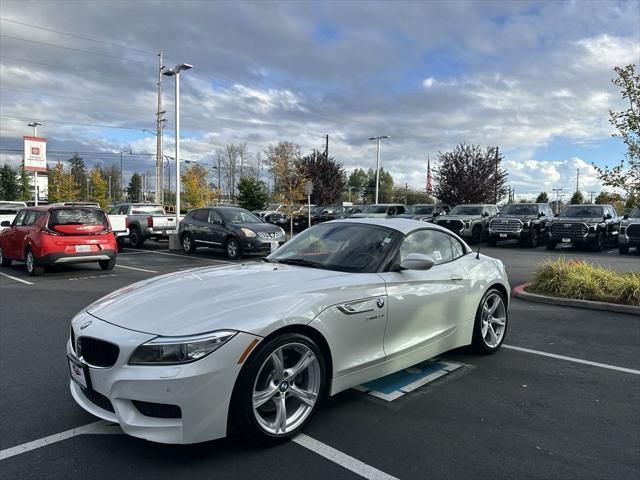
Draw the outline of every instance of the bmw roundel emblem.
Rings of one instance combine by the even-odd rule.
[[[81,331],[82,330],[86,328],[92,324],[92,320],[88,320],[80,326]]]
[[[379,308],[383,308],[384,304],[384,298],[381,297],[377,299],[377,305]]]

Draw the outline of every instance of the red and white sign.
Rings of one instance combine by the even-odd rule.
[[[44,138],[25,136],[23,137],[24,143],[24,157],[25,171],[45,172],[47,170],[46,157],[46,144],[47,140]]]

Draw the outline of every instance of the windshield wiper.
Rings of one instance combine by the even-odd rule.
[[[310,260],[299,258],[292,258],[290,259],[284,259],[276,261],[279,263],[293,265],[301,266],[305,266],[313,268],[325,269],[326,267],[321,263]]]

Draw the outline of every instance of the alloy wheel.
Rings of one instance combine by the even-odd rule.
[[[230,239],[227,244],[227,253],[229,258],[236,258],[238,254],[238,245],[235,239]]]
[[[481,316],[481,332],[483,340],[488,347],[495,348],[500,344],[504,335],[507,320],[506,309],[503,299],[496,291],[486,297],[483,304]]]
[[[302,343],[292,342],[281,346],[274,350],[264,361],[258,372],[253,386],[252,397],[253,412],[258,425],[266,432],[272,435],[283,436],[302,425],[312,412],[319,398],[322,382],[320,365],[315,353],[310,347]]]
[[[35,267],[35,260],[32,252],[29,250],[27,253],[25,261],[26,261],[26,266],[29,273],[33,272]]]
[[[191,240],[188,234],[183,237],[182,243],[183,245],[183,250],[186,252],[190,252],[191,248]]]

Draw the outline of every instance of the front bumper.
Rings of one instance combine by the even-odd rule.
[[[88,367],[91,389],[87,391],[70,379],[70,389],[74,400],[85,410],[102,419],[118,423],[126,434],[160,443],[184,444],[208,441],[226,436],[228,411],[235,381],[242,367],[237,361],[251,342],[259,337],[244,333],[239,333],[216,351],[196,362],[180,365],[154,366],[136,366],[126,364],[134,348],[156,336],[121,328],[97,319],[84,312],[76,316],[72,324],[77,336],[89,336],[114,343],[121,348],[115,365],[109,368]],[[147,402],[180,407],[181,418],[165,418],[143,414],[134,402]],[[67,354],[78,361],[69,339],[67,343]],[[86,323],[89,318],[93,322],[84,330],[79,330],[79,325]],[[114,412],[108,410],[108,401]]]
[[[597,232],[591,231],[586,234],[577,236],[573,235],[567,237],[555,235],[549,235],[549,241],[556,243],[570,243],[591,244],[595,244],[597,239]]]
[[[278,243],[278,248],[285,243],[285,238],[282,236],[276,237],[278,238],[268,239],[259,237],[245,238],[241,239],[243,253],[269,253],[272,251],[271,243]]]
[[[626,229],[625,232],[621,232],[618,236],[618,244],[622,246],[635,247],[640,247],[640,237],[631,237],[626,234]]]

